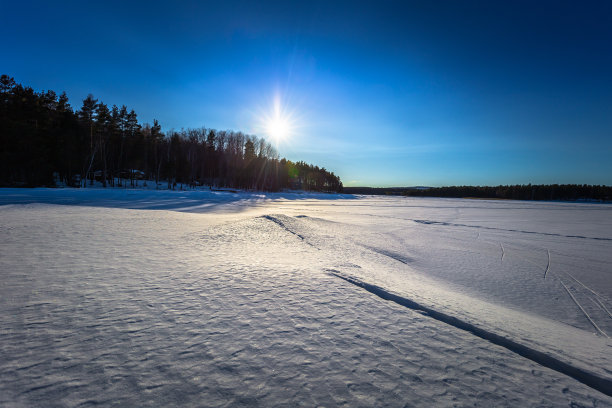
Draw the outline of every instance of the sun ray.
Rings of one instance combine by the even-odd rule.
[[[295,131],[295,122],[292,115],[288,112],[281,102],[281,97],[277,94],[274,98],[272,109],[267,113],[262,115],[261,121],[262,123],[261,129],[266,137],[277,146],[282,142],[285,142],[289,140]]]

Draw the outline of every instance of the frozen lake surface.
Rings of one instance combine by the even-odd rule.
[[[612,205],[590,204],[294,194],[267,194],[193,191],[1,189],[0,194],[0,407],[144,406],[457,406],[612,406]]]

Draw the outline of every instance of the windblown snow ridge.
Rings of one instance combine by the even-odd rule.
[[[503,347],[536,363],[566,375],[590,387],[612,397],[612,380],[567,363],[545,353],[519,343],[495,333],[481,328],[452,316],[435,310],[411,300],[394,294],[378,286],[367,283],[353,277],[344,274],[334,269],[328,269],[329,273],[354,285],[360,287],[381,298],[411,309],[423,312],[427,315],[437,320],[473,334],[496,345]]]
[[[399,262],[407,265],[408,263],[412,261],[412,259],[401,254],[391,251],[384,249],[379,248],[372,246],[361,244],[359,244],[363,247],[377,253],[387,257],[395,260]]]
[[[263,215],[262,217],[275,223],[291,234],[295,235],[307,244],[314,247],[310,242],[306,241],[304,236],[298,233],[293,230],[288,226],[280,219],[277,217],[270,215]]]

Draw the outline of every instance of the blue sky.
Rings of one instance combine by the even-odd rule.
[[[0,33],[5,40],[0,57],[0,70],[27,86],[66,92],[75,108],[89,92],[107,104],[124,104],[136,110],[142,123],[158,119],[164,130],[206,126],[219,129],[235,129],[267,138],[266,122],[277,98],[292,127],[290,136],[278,143],[279,154],[292,160],[304,160],[336,172],[346,185],[384,186],[543,183],[612,184],[612,2],[455,1],[425,2],[354,1],[260,2],[130,2],[21,2],[2,3],[3,17]]]

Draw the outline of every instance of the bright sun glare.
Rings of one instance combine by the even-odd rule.
[[[282,141],[290,139],[293,129],[293,123],[290,116],[281,106],[280,97],[276,96],[272,113],[271,115],[265,115],[264,128],[265,126],[265,133],[277,144]]]
[[[271,137],[277,141],[284,139],[288,136],[289,130],[289,126],[287,122],[284,118],[280,117],[275,117],[268,122],[267,130]]]

